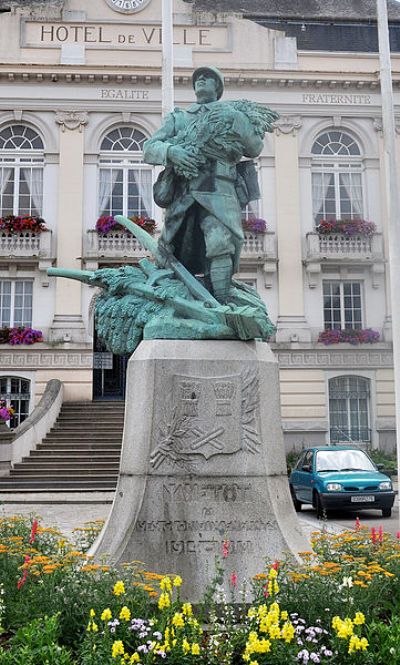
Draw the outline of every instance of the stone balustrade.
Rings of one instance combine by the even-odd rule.
[[[383,243],[382,234],[376,233],[371,236],[357,235],[353,236],[349,236],[339,233],[326,234],[308,233],[306,237],[306,260],[319,261],[325,259],[357,261],[383,261]]]
[[[134,236],[128,233],[115,231],[105,235],[98,234],[96,230],[88,230],[84,239],[84,257],[87,265],[91,266],[98,262],[111,262],[126,259],[138,259],[151,255],[138,241]],[[268,259],[276,260],[276,251],[275,234],[271,232],[260,234],[245,232],[245,239],[241,256],[242,260],[247,261],[253,261],[262,263]]]
[[[52,251],[52,231],[46,231],[38,233],[30,231],[24,231],[17,233],[9,234],[4,232],[0,232],[0,263],[6,261],[8,263],[12,262],[31,261],[36,259],[40,270],[45,270],[51,266],[53,254]]]

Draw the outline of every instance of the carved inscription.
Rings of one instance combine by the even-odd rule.
[[[170,521],[164,520],[153,520],[149,521],[139,520],[135,527],[135,531],[143,533],[151,533],[155,532],[164,533],[169,533],[173,532],[182,533],[215,531],[222,535],[233,532],[264,531],[268,530],[268,523],[260,520],[241,521],[239,518],[234,520],[189,520],[174,520]]]
[[[165,549],[167,554],[208,554],[210,553],[217,554],[221,553],[224,541],[215,539],[210,540],[202,539],[197,540],[167,540],[165,543]],[[254,543],[248,540],[246,541],[230,541],[230,553],[240,555],[254,553]]]
[[[203,485],[189,482],[175,483],[171,482],[163,485],[163,502],[171,501],[178,502],[202,502],[205,500],[209,502],[222,502],[251,501],[253,492],[250,484],[246,484],[232,483],[228,484],[224,483],[211,483]]]

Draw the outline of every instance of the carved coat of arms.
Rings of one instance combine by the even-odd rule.
[[[193,377],[181,375],[173,375],[171,394],[165,406],[165,415],[158,432],[156,447],[151,456],[150,463],[155,470],[167,461],[188,471],[193,471],[200,459],[207,460],[216,455],[223,454],[233,454],[243,450],[253,454],[259,452],[260,442],[258,430],[259,384],[257,372],[249,370],[240,374],[221,377]]]

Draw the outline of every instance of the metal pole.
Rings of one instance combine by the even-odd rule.
[[[174,105],[173,56],[173,0],[161,0],[162,6],[162,116],[164,116],[173,110]]]
[[[389,269],[391,293],[392,326],[395,396],[396,438],[398,478],[400,476],[400,296],[400,191],[398,177],[396,153],[396,140],[390,54],[390,49],[387,6],[387,0],[377,0],[377,9],[380,73],[385,167],[385,174],[387,205],[389,220]]]

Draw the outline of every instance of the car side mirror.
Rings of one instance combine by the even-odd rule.
[[[378,470],[382,470],[384,468],[384,464],[383,463],[380,463],[376,464],[376,466]]]
[[[302,467],[302,471],[309,472],[311,472],[311,465],[309,464],[304,464]]]

